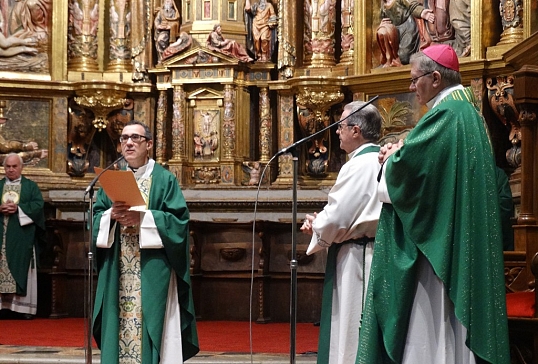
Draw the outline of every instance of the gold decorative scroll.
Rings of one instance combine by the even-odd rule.
[[[90,109],[94,114],[94,119],[92,122],[93,126],[100,131],[106,128],[108,124],[107,115],[113,110],[122,107],[126,101],[126,92],[114,90],[83,90],[76,93],[80,95],[74,98],[75,102],[79,105]]]

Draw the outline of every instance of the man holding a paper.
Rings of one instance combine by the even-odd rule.
[[[98,275],[94,312],[94,337],[101,351],[101,362],[113,364],[127,362],[150,364],[181,363],[199,352],[189,269],[190,264],[188,230],[189,212],[178,182],[174,175],[166,170],[148,156],[153,145],[151,132],[145,124],[132,120],[124,128],[120,137],[122,153],[128,165],[128,170],[139,188],[133,192],[140,195],[145,205],[133,206],[139,196],[134,196],[133,202],[114,200],[115,192],[109,183],[102,183],[103,188],[99,190],[94,208],[94,228],[93,235],[96,246],[96,260]]]

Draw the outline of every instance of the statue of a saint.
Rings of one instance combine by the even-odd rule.
[[[403,64],[409,64],[410,56],[420,50],[424,29],[422,19],[428,23],[436,21],[432,10],[424,8],[418,1],[398,0],[383,0],[382,4],[381,15],[382,20],[376,32],[377,41],[381,52],[381,65],[384,67],[397,67]]]
[[[247,25],[247,48],[254,56],[257,61],[262,62],[270,62],[274,50],[276,39],[276,28],[278,21],[273,5],[266,0],[260,0],[252,6],[250,0],[246,0],[245,6]]]
[[[179,26],[180,28],[179,19],[180,13],[173,0],[164,0],[164,3],[157,13],[154,20],[154,39],[157,52],[158,63],[161,63],[164,51],[170,44],[175,42],[179,35]]]
[[[243,62],[251,62],[253,59],[249,56],[244,48],[240,44],[233,40],[225,39],[222,34],[222,30],[220,24],[215,24],[212,31],[209,35],[207,39],[207,47],[211,49],[233,57],[238,59]]]

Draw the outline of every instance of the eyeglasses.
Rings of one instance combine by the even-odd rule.
[[[338,130],[342,130],[345,127],[352,127],[356,125],[352,124],[349,124],[339,123],[337,128]]]
[[[417,82],[420,78],[430,74],[434,72],[433,71],[429,71],[431,72],[428,72],[417,77],[413,78],[410,79],[410,81],[412,85],[416,85]]]
[[[127,143],[128,140],[131,139],[133,143],[140,143],[148,139],[146,136],[144,136],[137,134],[133,134],[129,135],[125,134],[122,134],[119,138],[120,143],[125,144],[123,143]]]

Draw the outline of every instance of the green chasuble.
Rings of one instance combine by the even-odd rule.
[[[435,273],[443,282],[447,293],[455,308],[455,315],[467,330],[467,344],[480,362],[509,364],[509,353],[505,299],[502,240],[494,158],[483,120],[471,102],[475,102],[471,90],[456,90],[424,115],[407,137],[402,148],[386,161],[386,182],[392,204],[384,204],[379,222],[357,359],[357,363],[398,363],[402,360],[417,278],[417,257],[422,253],[432,266]]]
[[[34,223],[23,226],[20,226],[19,218],[18,214],[11,215],[8,222],[6,236],[6,242],[1,241],[4,231],[4,225],[0,222],[0,249],[2,244],[6,244],[6,253],[9,269],[16,282],[16,295],[26,295],[28,272],[33,254],[34,246],[36,249],[36,260],[39,255],[40,250],[44,247],[45,239],[45,230],[44,203],[41,192],[36,183],[21,175],[21,187],[20,200],[18,205],[22,210]],[[0,181],[0,193],[4,190],[5,178]]]
[[[159,364],[165,312],[171,269],[176,273],[180,309],[183,355],[184,361],[193,356],[199,351],[190,278],[189,232],[188,228],[189,214],[185,201],[177,180],[172,174],[156,163],[153,170],[148,209],[153,215],[164,249],[140,249],[141,288],[142,296],[142,363],[147,364]],[[115,230],[114,244],[108,249],[96,248],[96,262],[98,274],[98,282],[95,300],[94,315],[94,337],[101,351],[101,359],[103,363],[111,364],[118,363],[119,313],[119,267],[120,227]],[[111,207],[112,203],[101,188],[98,194],[94,209],[94,227],[93,240],[95,245],[102,213]]]

